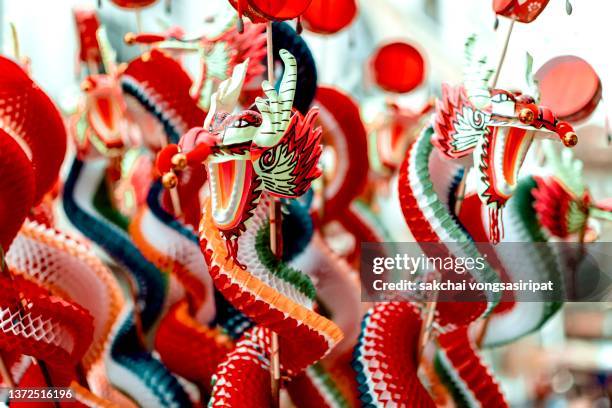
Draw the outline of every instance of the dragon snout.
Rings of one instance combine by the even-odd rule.
[[[569,123],[565,122],[559,122],[556,127],[556,131],[561,140],[566,147],[573,147],[577,145],[578,141],[578,137],[573,128]]]

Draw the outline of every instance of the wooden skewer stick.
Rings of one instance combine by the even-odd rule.
[[[280,404],[280,390],[281,386],[280,371],[280,352],[278,336],[276,332],[271,332],[270,370],[271,378],[271,398],[272,402],[271,407],[278,408]],[[274,197],[271,201],[269,213],[270,219],[270,246],[273,254],[278,258],[282,258],[282,237],[281,212],[277,201]],[[274,58],[273,49],[272,22],[270,21],[266,25],[267,47],[267,75],[269,83],[274,87]]]
[[[461,209],[465,196],[465,192],[466,188],[467,178],[471,168],[469,167],[465,167],[463,173],[462,178],[457,188],[455,196],[454,212],[457,217],[459,216]]]
[[[436,291],[433,296],[435,298],[431,301],[426,303],[425,319],[421,327],[417,353],[417,361],[420,363],[424,350],[429,340],[431,334],[433,321],[437,304],[438,292]],[[470,168],[465,168],[460,182],[455,193],[455,198],[454,213],[458,218],[464,198],[466,187],[467,178],[469,173]]]
[[[511,36],[515,22],[515,19],[512,19],[507,32],[499,62],[496,70],[494,76],[492,84],[492,88],[495,88],[497,84],[502,66],[503,66],[507,52]]]
[[[20,64],[21,60],[20,47],[18,35],[15,23],[11,22],[9,24],[11,32],[12,40],[13,51],[15,60],[19,62]]]
[[[180,196],[179,196],[177,188],[175,187],[176,188],[171,188],[169,191],[175,216],[178,218],[182,217],[182,208],[180,202]]]
[[[513,30],[514,25],[516,21],[515,19],[511,19],[504,42],[503,48],[500,57],[497,68],[494,75],[493,81],[491,87],[495,88],[497,85],[501,69],[505,61],[510,40]],[[480,348],[484,340],[492,315],[493,314],[489,314],[486,318],[482,325],[479,333],[476,338],[476,345]],[[458,199],[456,202],[456,215],[460,215],[459,214],[461,204]],[[468,172],[467,168],[464,173],[464,181],[466,176]],[[464,196],[464,190],[461,195]],[[462,188],[465,189],[465,186]],[[459,206],[457,209],[457,205]]]
[[[587,208],[585,220],[578,233],[578,251],[575,257],[571,263],[571,292],[568,293],[568,296],[574,297],[576,294],[576,290],[575,288],[579,287],[578,280],[578,276],[580,269],[580,267],[584,259],[586,252],[585,244],[589,218],[590,216],[590,209]]]
[[[476,345],[478,348],[482,348],[482,345],[484,341],[485,336],[493,314],[491,312],[485,319],[480,329],[480,331],[476,340]]]
[[[139,34],[143,32],[142,21],[141,11],[138,8],[136,11],[135,9],[136,24],[137,30]]]
[[[419,336],[419,340],[417,354],[417,362],[420,363],[422,359],[424,351],[431,335],[434,316],[437,305],[437,297],[438,293],[436,291],[434,294],[434,300],[426,303],[425,319],[422,324]]]
[[[272,22],[268,20],[266,27],[267,49],[267,78],[271,85],[273,85],[274,79],[274,62],[273,45],[273,41]]]
[[[136,20],[136,25],[138,34],[142,33],[143,31],[142,18],[141,11],[142,10],[138,9],[134,11]],[[143,44],[141,44],[140,47],[141,52],[146,52],[144,51],[148,48]]]

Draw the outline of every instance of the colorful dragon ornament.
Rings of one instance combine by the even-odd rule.
[[[157,109],[162,126],[152,146],[159,145],[161,141],[192,123],[197,123],[204,115],[189,96],[188,92],[191,81],[176,62],[155,49],[145,58],[138,58],[112,79],[112,93],[102,94],[104,99],[97,98],[94,86],[85,87],[89,91],[82,121],[85,125],[73,127],[78,150],[67,178],[63,194],[64,209],[69,219],[83,234],[105,250],[126,274],[134,302],[128,302],[120,315],[121,324],[113,336],[107,367],[110,381],[117,387],[123,389],[140,404],[159,406],[182,406],[190,403],[190,398],[177,380],[162,363],[152,356],[143,340],[144,334],[150,334],[167,307],[170,276],[152,263],[132,241],[127,231],[129,220],[117,211],[114,202],[114,184],[119,177],[117,165],[127,146],[139,141],[147,146],[147,140],[130,137],[132,133],[123,131],[127,128],[112,125],[128,122],[142,126],[142,121],[124,117],[129,110],[124,109],[127,103],[126,91],[131,90],[144,99],[145,95],[154,97],[157,104],[166,103],[176,108],[171,113]],[[153,76],[174,77],[179,85],[171,89],[155,81],[144,82]],[[111,137],[100,138],[100,130],[112,129]],[[96,76],[86,79],[86,84],[95,85]],[[146,111],[140,118],[149,123],[149,115]],[[137,85],[141,81],[146,85],[142,93]],[[126,77],[133,86],[125,88]],[[116,111],[116,116],[107,114]]]
[[[558,153],[551,145],[547,144],[543,146],[546,159],[547,175],[535,178],[538,188],[532,192],[535,199],[534,206],[540,222],[550,235],[561,239],[570,240],[574,236],[585,241],[584,235],[591,231],[594,239],[595,232],[589,227],[588,222],[590,218],[605,221],[612,221],[612,205],[610,199],[595,202],[584,181],[582,171],[583,163],[574,158],[571,152],[565,151]]]
[[[232,304],[259,325],[258,330],[273,330],[279,335],[281,354],[280,358],[283,375],[294,376],[327,354],[342,337],[341,331],[330,321],[312,311],[315,290],[309,278],[275,258],[269,247],[269,208],[273,199],[298,197],[308,190],[312,181],[320,174],[317,164],[321,151],[320,143],[321,131],[313,126],[318,110],[312,109],[304,116],[292,108],[297,81],[297,62],[287,50],[279,50],[286,68],[278,92],[267,82],[262,83],[266,98],[256,99],[257,110],[248,110],[232,114],[238,100],[246,72],[247,62],[236,67],[231,78],[220,85],[211,102],[211,108],[202,128],[192,129],[183,136],[178,146],[170,145],[158,156],[158,167],[166,184],[174,184],[175,173],[188,166],[204,164],[208,174],[210,198],[204,206],[200,228],[200,243],[216,287]],[[218,369],[211,406],[236,406],[241,397],[241,387],[230,387],[226,377],[227,369],[223,363]],[[251,339],[263,337],[253,332],[251,338],[228,355],[228,361],[241,360],[241,353],[264,353],[268,348],[259,346],[259,352]],[[261,367],[262,360],[254,357],[247,362]],[[265,387],[257,392],[270,393]]]
[[[127,33],[124,39],[130,45],[138,44],[150,46],[179,58],[188,53],[197,53],[200,58],[200,67],[197,78],[193,83],[190,90],[191,97],[197,101],[199,107],[207,112],[210,108],[211,96],[221,82],[229,78],[237,65],[248,60],[248,67],[240,98],[241,104],[245,106],[253,103],[257,96],[263,96],[261,85],[265,72],[266,44],[264,26],[247,22],[244,26],[244,30],[241,34],[234,28],[227,28],[218,35],[211,37],[202,36],[194,38],[186,39],[174,32],[158,33]],[[317,91],[317,73],[314,58],[306,42],[289,24],[282,22],[272,23],[273,59],[275,69],[283,62],[278,50],[287,49],[298,61],[298,73],[301,79],[294,96],[294,107],[303,114],[308,111]]]
[[[2,358],[12,383],[25,387],[70,386],[78,382],[77,366],[88,369],[100,361],[105,340],[113,320],[112,310],[106,309],[109,320],[93,322],[97,307],[111,306],[120,299],[111,295],[97,303],[95,298],[86,299],[78,293],[78,285],[92,277],[86,271],[80,279],[59,280],[60,276],[77,270],[66,266],[72,261],[81,266],[83,261],[104,275],[84,254],[83,248],[57,231],[34,221],[24,221],[27,216],[50,224],[52,220],[52,195],[66,148],[66,133],[60,114],[50,99],[19,65],[5,58],[0,58],[3,74],[0,84],[0,106],[3,182],[1,190],[4,203],[12,203],[1,210],[3,225],[0,245],[3,329],[0,338]],[[37,358],[39,364],[32,364],[32,360],[26,356]],[[62,260],[55,257],[60,251]],[[3,255],[8,250],[6,262]],[[21,226],[21,232],[15,237]]]
[[[498,213],[517,190],[519,170],[536,131],[546,134],[556,134],[566,146],[575,146],[577,138],[570,124],[557,120],[549,109],[535,105],[533,98],[518,93],[488,88],[487,83],[491,73],[485,69],[486,60],[473,58],[473,39],[467,42],[468,65],[465,86],[454,88],[444,86],[441,100],[437,101],[431,127],[426,128],[408,152],[400,173],[399,183],[400,199],[406,222],[418,243],[437,242],[441,244],[439,252],[452,256],[468,253],[479,257],[485,250],[475,242],[499,242],[503,234],[498,227]],[[455,302],[451,306],[443,302],[438,304],[433,324],[438,327],[441,350],[440,361],[444,362],[457,383],[464,385],[473,404],[506,405],[499,388],[474,352],[457,353],[458,349],[475,349],[467,333],[468,325],[481,315],[489,314],[500,299],[494,294],[484,292],[489,304]],[[477,194],[489,211],[489,231],[474,231],[473,223],[455,214],[457,190],[467,170],[461,160],[472,152],[477,178]],[[536,329],[558,309],[558,305],[551,304],[542,308],[535,319],[520,330],[505,331],[505,336],[495,336],[501,332],[497,329],[489,343],[504,342]],[[492,256],[487,259],[487,268],[479,273],[471,272],[471,279],[496,282],[508,276],[498,276],[506,261]],[[543,273],[557,276],[558,272],[550,262],[551,254],[532,254]],[[515,269],[504,271],[512,279],[517,278]]]
[[[475,41],[472,36],[466,43],[466,52],[468,59],[465,86],[452,87],[444,84],[441,99],[437,101],[433,121],[434,132],[431,143],[448,159],[461,159],[472,153],[474,169],[477,173],[477,193],[490,210],[490,236],[493,242],[498,242],[502,234],[499,217],[502,209],[516,187],[521,166],[535,137],[550,137],[560,139],[566,147],[573,147],[579,142],[573,128],[569,123],[558,120],[551,110],[543,106],[536,105],[534,98],[519,92],[511,92],[500,89],[489,89],[488,82],[491,72],[486,70],[486,59],[474,60],[474,45]]]

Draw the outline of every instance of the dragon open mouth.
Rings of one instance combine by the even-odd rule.
[[[114,101],[112,97],[108,95],[99,95],[92,98],[92,106],[88,113],[89,121],[94,130],[96,135],[99,137],[106,147],[111,149],[123,147],[123,142],[121,137],[122,129],[121,125],[122,121],[123,113],[121,109],[121,105]]]
[[[496,127],[491,130],[497,135],[493,139],[491,162],[491,166],[493,170],[493,186],[500,196],[506,199],[510,197],[516,185],[520,168],[533,139],[533,132],[527,131],[523,129],[511,127]]]
[[[250,191],[253,177],[253,168],[250,160],[238,159],[234,159],[225,161],[209,163],[208,167],[213,213],[213,219],[215,223],[220,229],[225,230],[231,229],[237,226],[240,222],[242,213],[250,195]]]

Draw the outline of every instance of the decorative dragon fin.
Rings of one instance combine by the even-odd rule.
[[[261,147],[254,145],[251,150],[251,157],[253,161],[253,167],[258,176],[262,179],[265,189],[269,192],[277,196],[294,198],[302,195],[308,190],[313,180],[320,176],[321,172],[317,165],[322,151],[321,142],[322,132],[321,128],[315,126],[315,122],[318,115],[318,110],[312,108],[305,117],[296,111],[290,120],[287,131],[279,142],[272,147]]]
[[[478,109],[471,103],[463,87],[454,87],[444,84],[442,88],[442,99],[436,101],[433,123],[435,133],[432,142],[444,155],[450,158],[460,158],[471,152],[476,146],[487,130],[487,124],[489,120],[489,115]]]
[[[214,117],[217,112],[232,112],[237,105],[239,96],[243,86],[246,75],[249,59],[237,65],[234,69],[231,77],[222,82],[217,90],[212,96],[210,109],[206,117],[204,124],[204,129],[209,129]]]
[[[591,200],[590,196],[584,183],[582,173],[583,163],[575,158],[571,151],[564,149],[560,152],[552,146],[552,141],[544,140],[542,145],[546,160],[549,176],[535,178],[538,187],[533,190],[534,206],[541,224],[554,236],[564,238],[571,234],[578,233],[587,225]]]
[[[259,131],[254,138],[254,143],[261,147],[269,147],[277,145],[289,127],[292,114],[292,109],[297,83],[297,63],[295,57],[286,50],[282,49],[279,53],[285,65],[285,70],[281,83],[279,92],[276,91],[273,85],[266,81],[262,82],[262,87],[268,99],[256,98],[256,104],[262,115],[263,123]]]
[[[466,40],[465,46],[465,50],[464,85],[469,99],[475,108],[480,109],[487,108],[490,104],[489,81],[494,71],[488,65],[486,56],[477,56],[476,51],[477,38],[474,34]]]
[[[583,165],[582,161],[576,159],[572,151],[567,149],[556,149],[551,140],[542,140],[542,146],[549,172],[562,182],[572,193],[579,197],[583,195],[585,191],[585,186],[583,178]]]

